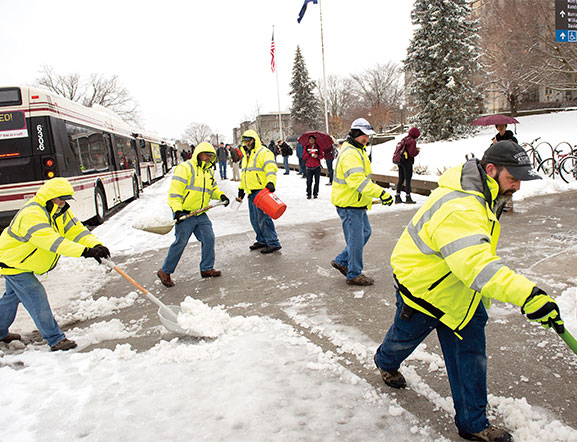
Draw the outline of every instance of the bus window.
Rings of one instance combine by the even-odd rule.
[[[140,140],[141,146],[140,144],[142,157],[144,162],[153,162],[152,158],[151,149],[150,143],[148,141]]]
[[[80,168],[83,173],[90,172],[97,170],[108,170],[110,163],[109,153],[103,138],[103,133],[94,129],[89,128],[67,122],[66,127],[73,150],[77,153],[80,165]]]
[[[130,139],[115,135],[114,137],[119,164],[119,170],[135,169],[137,161],[136,152],[131,144]]]

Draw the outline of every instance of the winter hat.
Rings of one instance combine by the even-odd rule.
[[[523,181],[541,179],[541,177],[532,166],[530,159],[524,149],[519,145],[513,141],[509,140],[502,140],[491,145],[485,152],[481,161],[485,164],[491,163],[497,166],[504,166],[514,178]]]

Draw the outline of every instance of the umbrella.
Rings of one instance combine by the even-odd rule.
[[[305,147],[308,143],[309,137],[311,136],[315,137],[317,144],[321,151],[325,152],[331,149],[334,143],[332,137],[324,132],[316,131],[309,131],[302,134],[297,140]]]
[[[497,114],[493,115],[490,115],[478,118],[471,123],[471,125],[487,126],[491,125],[510,124],[518,124],[519,122],[514,118],[510,116]]]

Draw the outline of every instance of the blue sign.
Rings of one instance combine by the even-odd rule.
[[[570,42],[577,43],[577,0],[555,0],[555,15],[556,42]]]

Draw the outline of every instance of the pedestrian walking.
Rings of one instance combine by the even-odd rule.
[[[73,200],[74,190],[69,181],[64,178],[54,178],[45,182],[39,189],[34,197],[24,204],[0,236],[0,261],[1,273],[5,279],[5,292],[0,300],[0,341],[7,343],[22,339],[19,334],[8,332],[14,320],[20,303],[28,311],[41,335],[53,351],[74,349],[77,345],[73,340],[67,339],[55,320],[48,300],[46,291],[34,274],[42,275],[53,269],[61,256],[94,258],[100,263],[102,258],[110,258],[110,252],[72,213],[68,201]]]
[[[336,146],[333,144],[329,149],[325,150],[324,155],[323,154],[326,164],[329,181],[326,185],[332,185],[333,179],[333,162],[336,157],[338,153]]]
[[[281,154],[283,158],[283,163],[285,170],[284,175],[289,175],[290,171],[289,163],[288,158],[293,154],[292,149],[285,141],[281,140],[278,141],[278,145],[280,148]]]
[[[305,161],[303,157],[304,147],[301,143],[297,141],[296,150],[296,154],[298,159],[299,169],[299,173],[297,174],[301,175],[301,178],[306,178],[306,174]]]
[[[499,124],[495,125],[495,127],[498,131],[494,138],[492,139],[492,143],[495,143],[499,141],[507,140],[511,140],[515,142],[516,143],[518,143],[518,141],[511,130],[507,130],[507,124]]]
[[[158,270],[157,275],[164,286],[169,287],[176,285],[171,277],[177,266],[191,235],[194,234],[196,238],[201,244],[200,276],[204,278],[221,276],[221,271],[214,269],[215,255],[215,238],[211,222],[206,212],[185,219],[181,221],[181,217],[195,211],[208,207],[211,199],[223,201],[226,207],[229,203],[229,199],[218,187],[215,180],[213,166],[216,160],[216,153],[214,147],[206,142],[201,142],[195,149],[191,159],[178,165],[174,171],[168,195],[168,204],[172,210],[175,221],[175,240],[171,245],[162,267]]]
[[[218,160],[219,174],[221,179],[226,180],[227,178],[226,174],[227,168],[227,164],[229,156],[229,152],[222,141],[216,151],[217,159]]]
[[[303,157],[305,161],[306,179],[306,191],[307,199],[311,199],[311,194],[314,198],[318,198],[321,166],[321,160],[323,157],[322,152],[316,143],[316,138],[313,136],[309,136],[308,143],[304,146]],[[312,186],[313,178],[315,183],[313,188]]]
[[[233,172],[233,176],[232,181],[240,181],[240,172],[239,167],[242,156],[243,155],[239,147],[231,147],[230,150],[231,161],[231,165]]]
[[[411,197],[411,183],[413,171],[414,158],[419,154],[419,149],[416,145],[416,139],[420,136],[420,132],[418,128],[414,127],[409,130],[408,135],[401,140],[397,145],[393,157],[393,163],[397,165],[399,174],[398,180],[396,188],[395,204],[403,203],[410,204],[415,204],[415,201]],[[404,184],[406,198],[404,202],[401,197],[401,193]]]
[[[370,177],[372,172],[370,162],[365,148],[369,140],[369,136],[375,134],[374,129],[367,120],[360,118],[353,122],[346,141],[343,145],[337,159],[334,173],[331,200],[341,220],[346,246],[342,251],[331,263],[332,267],[340,271],[347,279],[347,284],[351,285],[368,286],[374,283],[373,279],[363,274],[363,249],[371,234],[371,227],[366,211],[371,208],[373,198],[379,198],[382,204],[389,206],[393,203],[393,198],[381,187],[372,181]]]
[[[256,242],[249,247],[251,251],[260,249],[260,253],[269,254],[282,249],[271,217],[255,205],[254,200],[258,193],[265,188],[271,192],[275,192],[276,176],[278,168],[272,152],[261,144],[258,134],[253,130],[248,130],[243,133],[242,139],[243,145],[243,156],[241,162],[241,181],[238,192],[238,202],[242,200],[248,192],[249,214],[251,224],[256,235]]]
[[[375,362],[385,383],[394,388],[406,387],[406,382],[399,370],[401,364],[432,331],[436,330],[444,357],[455,409],[455,422],[460,436],[469,440],[496,441],[511,441],[512,437],[507,431],[489,424],[486,413],[487,406],[485,328],[488,317],[486,311],[492,298],[519,306],[528,319],[559,330],[563,323],[556,302],[534,283],[505,266],[496,253],[500,229],[499,219],[504,197],[519,190],[521,181],[532,180],[540,178],[532,167],[527,154],[518,144],[511,141],[499,141],[487,149],[481,161],[473,158],[462,165],[450,169],[439,178],[439,187],[434,190],[403,232],[392,253],[391,260],[395,281],[397,311],[393,322],[375,356]]]

